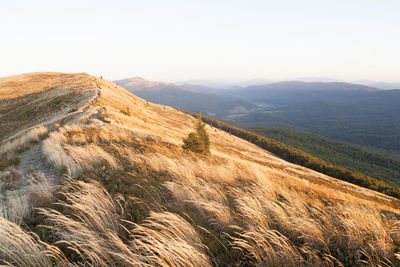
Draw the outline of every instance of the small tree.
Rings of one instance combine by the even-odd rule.
[[[182,141],[184,142],[183,149],[192,151],[197,153],[204,154],[209,154],[210,152],[210,143],[208,134],[205,128],[205,125],[201,122],[200,118],[199,121],[197,125],[196,132],[192,132]]]

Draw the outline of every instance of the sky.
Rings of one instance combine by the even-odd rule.
[[[236,0],[165,0],[161,1],[149,0],[136,1],[110,0],[67,0],[37,0],[33,1],[11,0],[2,0],[0,10],[0,77],[38,71],[83,72],[113,80],[136,76],[158,81],[179,81],[204,79],[223,81],[242,81],[252,79],[285,80],[300,77],[323,77],[347,81],[367,79],[377,81],[400,82],[400,0],[282,0],[278,1]]]

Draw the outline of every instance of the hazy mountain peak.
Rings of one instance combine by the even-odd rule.
[[[296,81],[311,82],[343,82],[340,80],[324,77],[300,77],[292,80]]]
[[[385,90],[396,89],[400,89],[400,82],[380,82],[368,80],[360,80],[353,82],[355,83],[364,85],[371,86]]]
[[[328,91],[328,90],[339,91],[376,91],[380,89],[373,87],[364,85],[342,82],[311,82],[291,80],[289,81],[284,81],[273,83],[266,85],[251,86],[244,89],[245,90],[250,90],[254,89],[259,90],[294,90],[298,91],[303,90]]]
[[[156,89],[157,87],[164,86],[176,86],[173,84],[164,82],[152,81],[147,80],[141,77],[131,77],[133,78],[129,78],[121,80],[114,81],[115,83],[128,89],[137,90],[150,89],[148,88]]]
[[[180,81],[176,82],[177,84],[182,85],[186,85],[195,88],[199,88],[203,87],[210,91],[210,90],[214,90],[229,89],[233,87],[238,87],[236,86],[245,87],[259,85],[263,85],[272,83],[272,81],[270,80],[265,79],[261,78],[257,78],[253,79],[240,81],[228,81],[208,80],[204,79],[200,80],[196,80]]]

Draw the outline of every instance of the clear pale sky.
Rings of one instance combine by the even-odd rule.
[[[230,80],[243,80],[257,78],[277,80],[301,77],[326,77],[348,81],[362,79],[392,82],[400,80],[400,0],[292,0],[269,1],[243,0],[155,1],[151,0],[133,1],[47,0],[24,1],[16,0],[2,0],[0,10],[0,76],[39,71],[85,72],[112,80],[135,76],[140,76],[150,80],[160,80],[169,81],[199,79]]]

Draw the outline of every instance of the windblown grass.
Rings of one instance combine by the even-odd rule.
[[[19,226],[1,217],[0,218],[0,264],[3,264],[7,266],[30,266],[32,267],[41,266],[45,267],[52,266],[54,261],[59,266],[68,266],[65,258],[61,251],[57,247],[49,245],[40,241],[36,235],[32,233],[28,233]]]
[[[126,220],[124,207],[126,203],[122,197],[113,198],[97,183],[88,183],[70,180],[64,186],[62,194],[65,199],[56,204],[67,210],[68,214],[64,214],[54,209],[42,209],[41,212],[50,224],[49,228],[53,230],[60,241],[58,243],[66,246],[67,250],[76,254],[84,264],[98,266],[115,266],[119,265],[128,266],[210,266],[209,260],[203,252],[204,248],[197,233],[190,224],[177,215],[168,212],[158,213],[152,212],[148,218],[141,224],[136,224]]]
[[[31,214],[32,208],[29,202],[29,196],[25,195],[14,194],[9,196],[3,200],[0,200],[0,217],[5,219],[16,224],[21,225],[26,218]]]
[[[0,200],[0,217],[1,217],[19,225],[23,225],[27,219],[29,219],[33,213],[33,209],[36,207],[42,207],[47,205],[53,202],[53,190],[54,186],[51,185],[45,176],[42,174],[35,177],[30,177],[32,180],[30,184],[30,188],[29,192],[25,192],[22,190],[17,191],[4,195]]]
[[[59,169],[65,169],[70,174],[74,175],[84,169],[93,169],[97,164],[106,163],[110,166],[115,169],[118,167],[116,160],[109,154],[100,147],[94,144],[75,146],[67,144],[67,137],[63,134],[63,130],[60,131],[50,134],[50,137],[45,140],[43,144],[43,151],[49,162]],[[80,128],[76,126],[72,129]],[[85,142],[81,142],[81,144],[85,144]]]
[[[14,139],[5,143],[0,146],[0,157],[9,157],[14,154],[19,150],[21,150],[25,147],[31,142],[35,142],[39,141],[40,137],[45,135],[47,132],[47,128],[43,126],[39,126],[39,127],[34,128],[29,131],[21,136]]]

